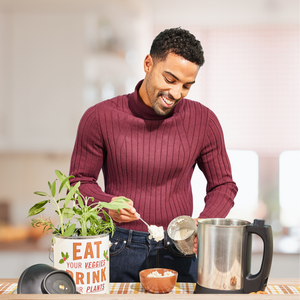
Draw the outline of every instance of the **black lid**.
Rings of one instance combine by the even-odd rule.
[[[20,294],[76,294],[76,286],[74,281],[70,274],[62,270],[58,270],[55,268],[45,264],[36,264],[24,270],[20,277],[18,282],[17,293]]]

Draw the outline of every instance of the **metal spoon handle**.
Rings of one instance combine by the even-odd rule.
[[[140,217],[139,218],[149,229],[150,226]]]

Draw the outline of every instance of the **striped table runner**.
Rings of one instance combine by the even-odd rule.
[[[147,293],[140,283],[110,283],[110,294],[143,294]],[[268,285],[265,291],[269,294],[300,294],[300,286],[276,285]],[[183,283],[181,282],[176,284],[174,288],[169,294],[193,294],[195,287],[195,283]],[[11,294],[15,291],[17,287],[17,283],[11,283],[1,284],[0,282],[0,294]]]

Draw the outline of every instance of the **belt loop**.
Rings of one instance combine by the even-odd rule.
[[[128,238],[126,248],[129,249],[131,244],[133,230],[129,230]]]
[[[167,249],[168,242],[168,238],[167,231],[164,231],[164,249]]]

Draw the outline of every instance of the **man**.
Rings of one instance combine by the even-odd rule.
[[[135,91],[131,94],[120,96],[97,104],[86,111],[80,122],[71,161],[70,174],[75,176],[72,183],[81,181],[81,191],[84,195],[94,197],[96,201],[112,201],[119,196],[130,198],[129,209],[124,209],[119,212],[110,210],[109,213],[118,226],[111,240],[110,257],[110,281],[115,282],[139,281],[139,271],[145,268],[160,267],[178,270],[178,281],[187,282],[196,282],[197,264],[195,255],[184,256],[175,247],[165,232],[165,238],[159,242],[150,239],[147,228],[139,218],[139,214],[149,225],[163,226],[165,231],[168,225],[175,217],[183,215],[192,215],[193,205],[191,179],[196,163],[207,179],[207,194],[205,198],[205,207],[199,218],[225,217],[234,204],[233,200],[238,190],[232,179],[230,163],[226,151],[221,127],[214,113],[200,103],[185,98],[196,79],[199,69],[204,63],[203,52],[200,42],[189,32],[179,27],[162,31],[154,40],[149,54],[144,61],[145,79],[137,84]],[[98,175],[102,168],[105,181],[105,192],[97,184]]]

